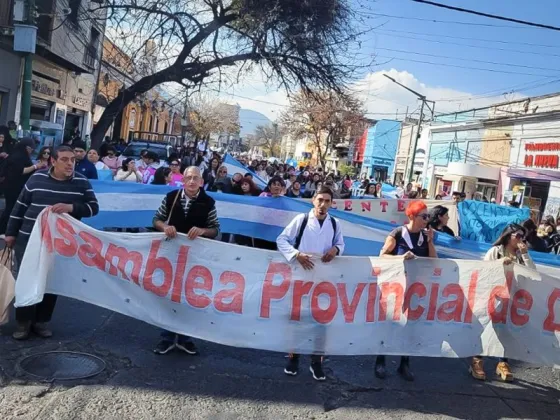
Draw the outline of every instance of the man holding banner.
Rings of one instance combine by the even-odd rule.
[[[337,256],[342,254],[344,250],[344,242],[341,229],[335,218],[327,214],[331,207],[333,199],[333,192],[326,187],[322,187],[317,191],[313,201],[314,209],[307,214],[301,214],[295,217],[292,221],[284,230],[277,239],[278,249],[290,263],[295,260],[306,270],[313,270],[315,256],[319,256],[322,262],[327,263],[331,261]],[[326,379],[322,366],[322,355],[312,355],[310,369],[314,379],[321,381]],[[290,354],[288,363],[284,371],[288,375],[296,376],[298,372],[299,354]],[[316,352],[322,353],[325,339],[316,343]],[[324,328],[322,325],[317,328]]]
[[[192,166],[185,170],[183,178],[184,189],[172,191],[165,196],[160,207],[155,214],[153,221],[154,228],[161,232],[164,232],[168,239],[173,239],[180,233],[186,234],[189,239],[193,240],[199,237],[214,238],[219,234],[219,223],[214,199],[206,194],[203,188],[203,178],[199,168]],[[163,355],[176,348],[192,355],[198,354],[198,350],[189,337],[173,333],[169,331],[163,331],[161,340],[153,351],[157,354]]]
[[[63,145],[54,150],[52,157],[52,167],[48,172],[44,171],[37,172],[32,175],[25,185],[10,216],[5,238],[6,246],[14,249],[14,256],[17,270],[22,261],[33,228],[40,213],[46,207],[50,207],[52,212],[60,214],[66,213],[76,219],[95,216],[99,210],[99,206],[91,184],[85,176],[75,171],[76,155],[72,148]],[[12,337],[17,340],[24,340],[28,338],[30,331],[43,338],[48,338],[52,336],[52,332],[47,328],[47,324],[51,319],[57,300],[57,295],[46,293],[41,301],[35,305],[16,308],[17,328]]]

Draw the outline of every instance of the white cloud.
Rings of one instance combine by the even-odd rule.
[[[382,75],[386,74],[393,78],[400,83],[424,95],[430,100],[436,100],[436,112],[443,113],[465,110],[481,107],[508,100],[515,100],[522,96],[516,94],[506,97],[498,95],[491,97],[439,86],[431,86],[421,82],[412,74],[406,71],[398,71],[394,69],[390,69],[367,74],[362,80],[354,83],[351,87],[364,103],[368,113],[368,117],[375,119],[403,119],[408,106],[409,115],[415,112],[417,117],[420,103],[415,96]],[[268,91],[264,82],[257,85],[251,84],[250,87],[236,87],[235,96],[224,94],[219,96],[228,102],[237,103],[243,108],[254,110],[263,113],[272,120],[276,120],[281,112],[289,105],[289,99],[285,91],[278,90]]]

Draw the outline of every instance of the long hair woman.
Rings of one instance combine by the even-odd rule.
[[[527,233],[524,227],[518,224],[509,224],[502,232],[500,236],[494,243],[492,247],[487,252],[484,258],[485,261],[490,261],[501,260],[506,265],[517,263],[536,270],[535,264],[528,253],[528,248],[525,242]],[[470,374],[477,380],[485,380],[486,376],[483,364],[483,359],[481,356],[473,357],[469,369]],[[496,368],[496,372],[503,381],[511,382],[514,379],[507,358],[500,358],[499,362]]]
[[[454,237],[456,236],[452,229],[447,226],[449,219],[449,208],[439,205],[433,207],[430,211],[430,217],[429,226],[433,229],[440,232],[445,233],[449,235]]]
[[[170,168],[166,167],[161,167],[156,170],[156,171],[153,178],[152,185],[166,185],[170,184],[171,180],[171,175],[172,173]]]

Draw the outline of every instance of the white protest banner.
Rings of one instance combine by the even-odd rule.
[[[340,355],[374,354],[461,357],[476,355],[502,356],[545,365],[560,364],[560,280],[519,266],[504,267],[501,262],[425,259],[410,261],[362,257],[340,257],[326,265],[317,260],[313,271],[304,271],[297,263],[288,264],[279,253],[201,239],[190,241],[184,236],[168,241],[160,233],[126,234],[97,231],[65,215],[61,216],[45,210],[38,219],[31,236],[16,285],[16,307],[38,303],[45,292],[63,295],[101,306],[172,331],[227,345],[276,351]]]
[[[339,210],[354,213],[366,217],[391,223],[399,226],[409,222],[408,218],[405,214],[406,207],[410,201],[416,201],[418,200],[398,199],[337,199],[333,201],[332,208]],[[434,200],[421,200],[426,204],[429,210],[438,205],[444,206],[449,209],[448,213],[449,217],[448,225],[457,235],[459,231],[458,224],[458,214],[456,204],[450,201]],[[312,201],[308,199],[305,201]]]

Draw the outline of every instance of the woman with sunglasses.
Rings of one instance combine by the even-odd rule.
[[[389,234],[380,253],[380,257],[391,258],[397,258],[408,260],[418,257],[424,257],[437,258],[437,252],[433,242],[434,232],[430,227],[428,223],[430,218],[426,204],[421,201],[411,201],[407,207],[405,213],[409,220],[408,224],[395,229]],[[410,369],[408,356],[402,356],[398,372],[406,381],[414,381],[414,376]],[[386,378],[386,363],[384,355],[379,355],[376,360],[375,369],[375,375],[380,379]]]
[[[487,252],[484,258],[485,261],[489,261],[502,260],[505,266],[514,263],[517,263],[536,270],[536,266],[528,253],[528,248],[525,243],[526,231],[521,225],[515,224],[509,224],[502,232],[500,236],[493,245]],[[470,374],[476,379],[482,381],[486,379],[483,363],[483,359],[480,355],[472,359],[469,369]],[[507,358],[500,358],[499,362],[496,368],[496,374],[504,381],[509,382],[513,381],[513,376]]]
[[[51,148],[47,146],[46,146],[40,149],[35,163],[40,163],[44,164],[46,168],[50,168],[51,164],[51,159],[50,161],[51,153]]]
[[[181,164],[179,160],[177,159],[173,159],[169,161],[169,168],[171,171],[171,180],[170,185],[180,187],[184,186],[183,185],[183,175],[181,172]]]

